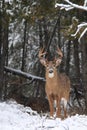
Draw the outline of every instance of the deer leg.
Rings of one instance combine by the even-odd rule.
[[[48,98],[50,110],[50,116],[53,117],[54,111],[54,100],[52,95],[49,95]]]
[[[57,101],[56,113],[56,117],[62,118],[61,117],[61,112],[60,101],[58,97],[57,97],[56,101]]]
[[[67,112],[65,108],[64,109],[64,118],[67,118]]]
[[[64,114],[64,118],[67,118],[67,101],[64,97],[63,102],[63,108]]]

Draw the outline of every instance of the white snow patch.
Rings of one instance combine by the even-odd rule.
[[[70,117],[66,118],[68,119],[62,120],[58,118],[56,119],[51,119],[47,118],[46,114],[45,116],[41,116],[34,111],[30,108],[29,107],[25,107],[22,105],[17,104],[16,102],[10,101],[8,102],[1,102],[0,105],[0,130],[87,130],[87,116],[85,115],[77,115]]]

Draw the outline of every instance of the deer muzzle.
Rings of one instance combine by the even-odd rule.
[[[51,78],[55,77],[54,76],[54,72],[53,69],[49,69],[48,77]]]

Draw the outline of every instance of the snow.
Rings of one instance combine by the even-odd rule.
[[[83,32],[81,34],[78,40],[80,43],[81,39],[87,31],[87,28],[85,28]]]
[[[3,2],[11,4],[13,3],[13,0],[6,0]]]
[[[84,28],[80,35],[79,40],[78,38],[79,43],[81,39],[87,31],[87,23],[85,22],[82,23],[77,26],[77,30],[76,30],[75,34],[71,34],[71,36],[75,37],[80,31],[83,27]]]
[[[60,8],[61,10],[66,9],[64,10],[68,11],[74,8],[75,7],[70,6],[72,5],[62,4],[56,3],[55,6],[55,8],[60,7],[62,8]]]
[[[81,5],[75,4],[73,3],[68,0],[64,0],[67,4],[56,3],[55,6],[55,8],[60,7],[61,10],[64,9],[67,11],[72,10],[70,9],[76,8],[82,10],[87,11],[87,0],[84,0],[84,5],[80,6]],[[76,31],[75,34],[71,34],[71,36],[75,37],[80,31],[83,27],[85,27],[83,31],[82,31],[78,40],[80,43],[81,39],[87,31],[87,23],[84,22],[79,25],[78,26]]]
[[[84,6],[87,6],[87,0],[84,0]]]
[[[82,6],[78,5],[73,3],[68,0],[63,0],[69,4],[65,5],[67,4],[61,4],[57,3],[56,2],[55,7],[61,7],[61,9],[65,9],[66,11],[70,10],[74,8],[80,9],[86,11],[87,11],[87,0],[85,0],[84,5]]]
[[[30,108],[29,107],[25,107],[22,105],[18,104],[14,101],[9,101],[5,102],[1,102],[0,105],[0,130],[78,130],[76,129],[81,130],[87,130],[87,116],[85,115],[77,115],[70,117],[66,118],[68,119],[63,120],[59,119],[60,118],[54,119],[49,119],[45,113],[44,117],[42,114],[42,116],[38,114],[38,113],[34,111]]]

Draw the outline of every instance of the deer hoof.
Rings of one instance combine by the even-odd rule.
[[[55,118],[56,117],[50,116],[50,119],[54,120]]]

